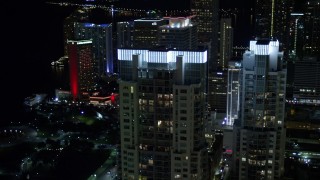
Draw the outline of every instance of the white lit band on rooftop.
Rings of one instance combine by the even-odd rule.
[[[279,46],[279,41],[268,41],[268,43],[266,44],[258,44],[258,41],[250,41],[250,50],[254,52],[256,53],[254,54],[261,55],[267,55],[271,54],[277,50],[278,50]]]
[[[141,55],[142,60],[149,63],[165,63],[176,62],[176,57],[179,56],[183,56],[183,61],[186,63],[206,63],[207,61],[207,50],[201,51],[178,51],[173,50],[167,51],[152,51],[148,50],[128,49],[118,49],[118,60],[123,61],[123,60],[128,61],[132,61],[132,55]]]
[[[92,40],[68,40],[67,43],[76,44],[80,45],[83,44],[91,44],[92,42]]]
[[[289,15],[294,16],[303,16],[305,14],[301,13],[292,13]]]

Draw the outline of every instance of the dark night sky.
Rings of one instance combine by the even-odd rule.
[[[61,37],[62,29],[59,24],[61,18],[66,15],[62,14],[51,14],[53,11],[44,4],[42,0],[35,0],[37,1],[8,2],[2,6],[1,17],[2,44],[1,57],[1,92],[3,105],[1,106],[0,115],[1,115],[0,122],[6,120],[23,120],[22,110],[21,106],[25,97],[29,96],[33,93],[37,93],[44,90],[52,85],[52,78],[49,72],[50,64],[48,63],[56,58],[57,47],[61,47],[61,40],[57,39]]]

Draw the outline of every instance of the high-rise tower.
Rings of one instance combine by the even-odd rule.
[[[68,40],[69,65],[70,79],[70,86],[71,94],[73,98],[73,100],[78,100],[82,98],[82,94],[91,90],[94,88],[93,64],[92,41],[90,40],[81,40],[77,41],[73,40]]]
[[[303,19],[303,13],[291,13],[290,16],[290,22],[289,41],[289,54],[292,61],[293,61],[297,59],[302,58],[303,53],[302,49],[303,45],[303,32],[304,28]]]
[[[250,51],[246,51],[243,56],[242,66],[240,76],[240,100],[239,119],[235,120],[234,129],[233,155],[234,161],[232,169],[234,177],[241,179],[281,179],[284,171],[285,130],[284,124],[285,106],[286,78],[286,70],[282,64],[283,53],[279,51],[279,41],[259,40],[257,41],[250,41]]]
[[[132,21],[125,21],[121,22],[117,22],[117,48],[131,48],[133,47],[132,40],[132,34],[134,26],[134,22]]]
[[[193,23],[193,16],[189,16],[185,17],[174,17],[152,18],[137,19],[137,20],[125,22],[117,22],[118,32],[118,48],[149,48],[162,46],[167,48],[186,50],[197,49],[198,47],[197,25]]]
[[[167,21],[162,18],[144,18],[140,19],[134,20],[133,37],[133,47],[136,48],[148,48],[155,47],[159,45],[158,36],[158,30],[160,26],[167,24]]]
[[[293,5],[292,0],[255,0],[256,2],[254,8],[255,12],[254,15],[255,19],[254,24],[255,25],[254,32],[256,37],[261,38],[276,38],[282,40],[283,36],[287,33],[288,29],[290,14],[291,10],[289,9],[293,7]]]
[[[288,57],[289,47],[289,41],[288,36],[289,38],[290,15],[293,9],[294,1],[292,0],[255,0],[256,2],[254,8],[254,36],[259,39],[259,38],[266,39],[272,38],[277,40],[281,43],[280,48],[284,53],[284,58],[286,61]]]
[[[92,40],[93,51],[94,57],[94,71],[95,75],[100,76],[104,74],[114,73],[113,72],[113,59],[112,32],[112,25],[110,24],[101,24],[87,23],[75,22],[74,25],[74,35],[75,39],[80,40]]]
[[[197,49],[198,45],[197,31],[197,27],[196,25],[192,23],[192,16],[188,17],[164,17],[165,20],[168,20],[168,24],[159,27],[159,44],[160,46],[164,46],[168,48],[174,48],[178,50],[186,50]]]
[[[315,56],[319,58],[320,58],[320,1],[318,0],[312,0],[314,1],[309,1],[305,3],[303,7],[304,19],[304,34],[303,51],[303,55],[306,56]]]
[[[218,20],[219,8],[219,1],[217,0],[190,0],[191,4],[190,7],[192,12],[195,16],[194,21],[197,24],[198,28],[198,38],[199,44],[202,44],[208,46],[208,67],[209,73],[213,71],[217,68],[218,40],[219,22],[218,24],[219,18]]]
[[[241,65],[241,63],[236,61],[230,61],[229,64],[228,68],[227,95],[226,119],[226,125],[231,126],[233,126],[235,118],[236,119],[238,119],[239,107],[239,76]]]
[[[218,61],[217,63],[218,67],[219,67],[224,70],[228,68],[229,61],[231,60],[232,56],[233,40],[233,36],[232,19],[230,18],[221,18],[220,23],[220,48]]]
[[[132,49],[118,49],[118,56],[120,71],[119,87],[121,99],[120,106],[121,153],[121,165],[122,179],[160,179],[164,180],[171,179],[207,179],[209,171],[208,167],[207,146],[205,140],[205,136],[204,125],[206,121],[206,82],[207,50],[180,51],[176,50],[156,49],[152,50]]]
[[[73,40],[75,39],[74,32],[74,23],[77,22],[85,22],[89,20],[89,10],[86,8],[77,8],[72,14],[64,19],[63,27],[64,49],[64,56],[68,56],[68,40]]]
[[[199,45],[202,45],[208,48],[208,104],[214,106],[218,96],[216,96],[217,92],[213,92],[216,85],[214,80],[217,74],[218,60],[218,46],[219,16],[219,0],[190,0],[190,7],[193,15],[195,15],[194,22],[197,26],[198,36],[198,41]]]
[[[303,59],[295,62],[294,66],[293,89],[293,95],[294,101],[295,101],[300,104],[306,104],[319,105],[320,103],[320,60],[315,57],[306,57]]]

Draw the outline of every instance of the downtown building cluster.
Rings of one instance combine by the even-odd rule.
[[[228,16],[219,16],[219,4],[217,0],[192,0],[191,5],[191,15],[183,17],[162,17],[153,12],[147,17],[111,24],[75,23],[73,31],[75,40],[66,41],[69,48],[70,78],[71,92],[75,100],[83,92],[94,89],[94,78],[103,74],[118,73],[119,93],[119,110],[121,139],[119,175],[124,179],[212,179],[223,155],[217,155],[215,160],[211,160],[209,151],[220,152],[222,146],[212,146],[212,141],[207,140],[210,135],[215,135],[214,131],[215,127],[207,128],[209,124],[221,123],[231,129],[231,143],[223,145],[233,155],[230,164],[229,176],[233,179],[281,179],[284,175],[284,161],[286,136],[285,115],[285,107],[288,89],[292,88],[293,99],[299,99],[304,102],[318,102],[319,83],[316,78],[305,79],[306,73],[303,68],[308,67],[313,77],[319,77],[319,72],[312,67],[319,66],[319,27],[306,27],[319,21],[319,1],[308,2],[308,8],[302,13],[296,14],[292,11],[294,2],[289,0],[255,1],[254,22],[254,39],[248,40],[249,46],[240,50],[244,52],[241,58],[233,59],[233,19]],[[287,70],[294,61],[294,72],[300,75],[287,77]],[[225,113],[222,123],[214,117],[217,113]]]

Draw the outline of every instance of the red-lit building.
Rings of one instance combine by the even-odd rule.
[[[70,75],[70,86],[71,94],[73,98],[73,100],[79,100],[82,98],[82,94],[88,92],[94,88],[94,80],[93,69],[94,65],[92,49],[92,41],[90,40],[68,40],[69,65]]]
[[[118,104],[119,96],[118,94],[114,93],[110,94],[112,95],[106,96],[98,96],[100,95],[95,96],[91,96],[89,97],[90,103],[96,105],[96,104],[105,105],[116,105]]]

